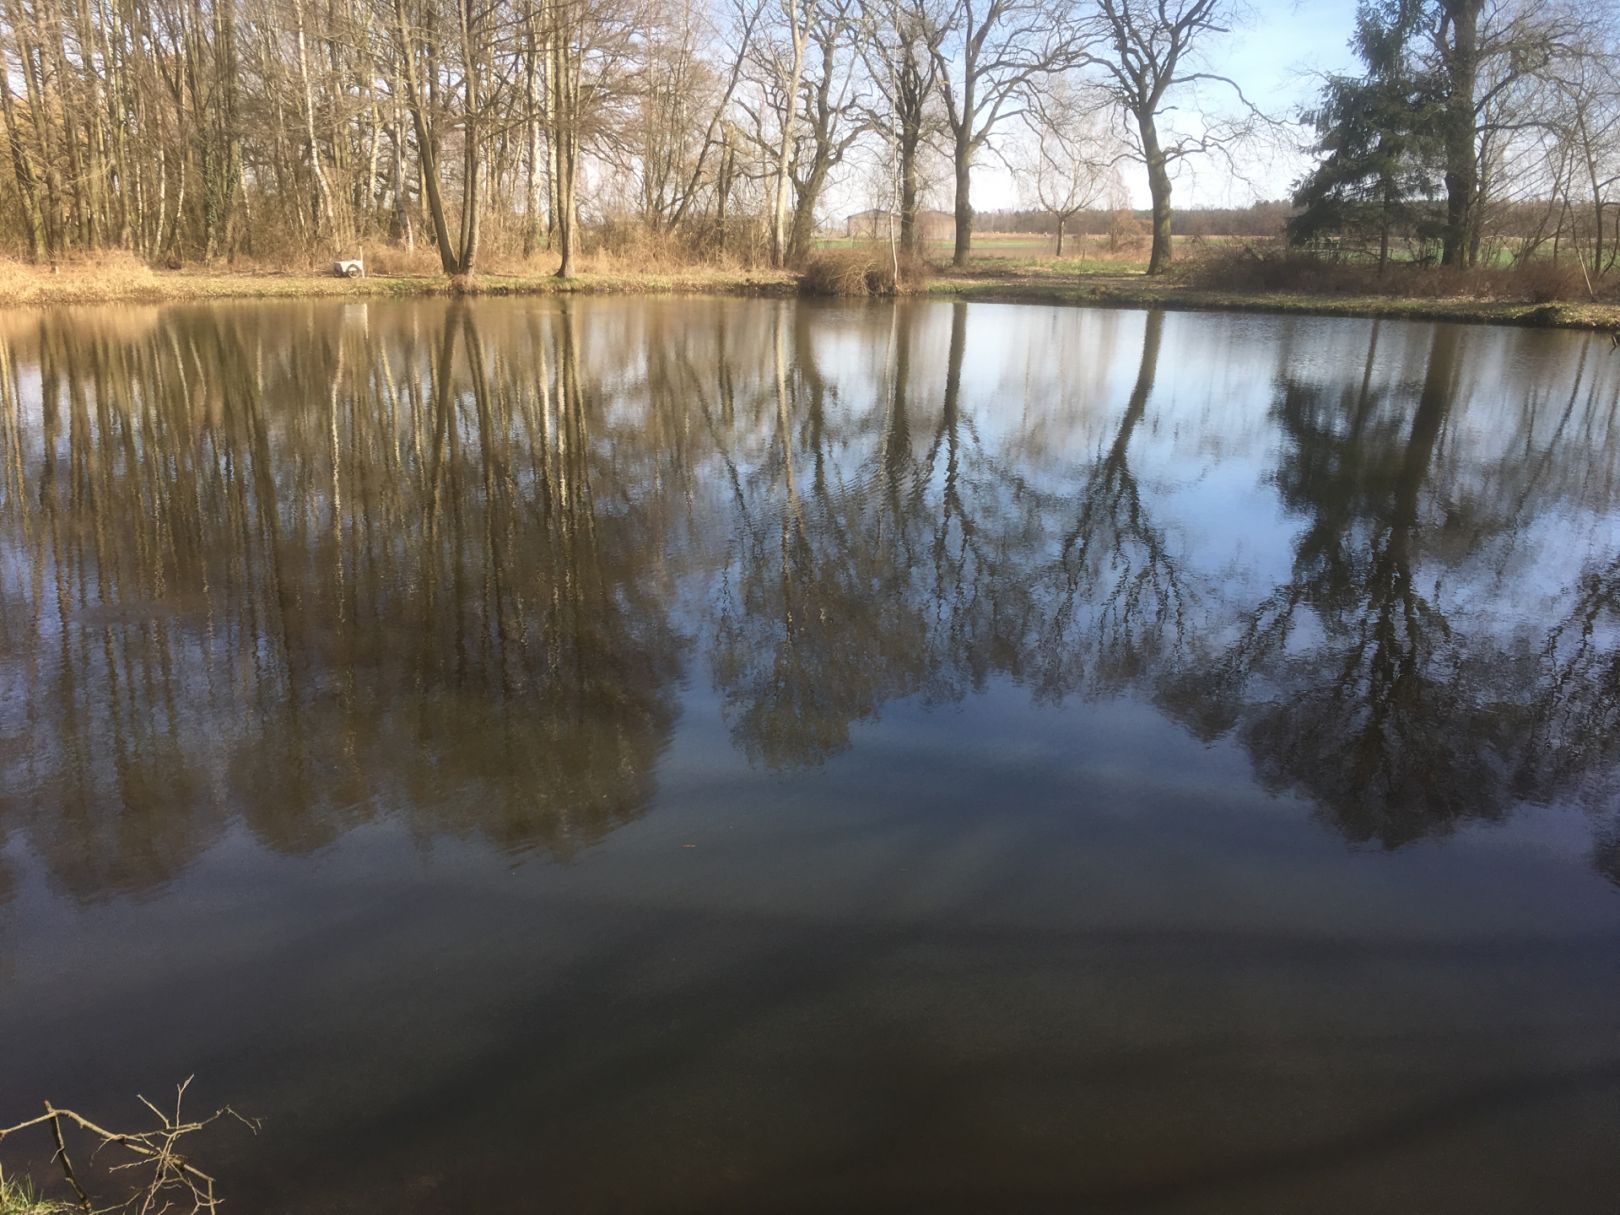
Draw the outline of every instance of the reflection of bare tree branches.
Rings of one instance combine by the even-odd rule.
[[[734,560],[723,583],[713,654],[715,680],[723,692],[734,737],[749,755],[773,766],[818,763],[848,746],[850,724],[874,714],[882,703],[915,688],[925,659],[921,624],[898,583],[905,573],[859,520],[847,520],[860,501],[834,470],[826,447],[832,439],[825,418],[825,386],[802,340],[790,369],[783,314],[778,311],[774,342],[775,448],[756,502],[739,485]],[[796,449],[802,435],[810,482],[802,491]]]
[[[1003,677],[1053,702],[1071,694],[1145,694],[1205,739],[1235,733],[1268,783],[1312,796],[1350,837],[1393,845],[1570,788],[1616,761],[1614,570],[1594,565],[1546,645],[1537,704],[1513,683],[1534,680],[1534,642],[1498,640],[1461,619],[1435,563],[1438,546],[1500,526],[1456,480],[1443,439],[1460,366],[1457,330],[1436,330],[1415,396],[1376,386],[1377,326],[1358,380],[1335,392],[1284,374],[1271,414],[1286,446],[1272,482],[1299,525],[1290,573],[1222,613],[1207,575],[1193,581],[1151,469],[1165,319],[1149,313],[1129,397],[1072,486],[1054,484],[1041,446],[1092,424],[1083,408],[1037,418],[1010,459],[970,369],[973,310],[910,304],[859,316],[785,304],[716,306],[706,327],[675,311],[606,307],[583,327],[571,306],[498,310],[462,303],[402,310],[396,324],[306,308],[268,331],[229,312],[180,312],[133,337],[41,318],[20,370],[17,346],[0,346],[0,725],[0,829],[40,856],[56,882],[81,898],[151,888],[179,873],[236,816],[274,849],[314,849],[387,812],[422,832],[478,833],[505,848],[568,854],[642,811],[675,719],[687,628],[700,627],[728,728],[747,754],[772,766],[819,762],[849,747],[854,726],[900,698],[949,703]],[[886,360],[867,380],[825,357],[851,330]],[[1591,402],[1548,422],[1560,444],[1603,413]]]
[[[997,673],[1022,675],[1037,595],[1028,561],[1040,548],[1039,510],[1016,476],[990,461],[961,397],[967,308],[952,308],[943,390],[934,420],[925,423],[912,383],[915,312],[896,311],[880,405],[864,422],[832,426],[826,406],[829,392],[806,336],[802,311],[792,361],[778,335],[771,449],[747,482],[733,475],[736,538],[719,597],[714,666],[736,738],[750,754],[774,765],[819,762],[849,746],[851,726],[898,697],[957,700]],[[871,454],[854,460],[851,451],[869,441]]]
[[[1111,443],[1091,470],[1075,504],[1073,522],[1063,531],[1057,561],[1058,587],[1039,647],[1044,660],[1038,689],[1046,696],[1056,697],[1088,680],[1100,687],[1119,688],[1139,679],[1167,643],[1172,651],[1180,647],[1184,635],[1186,591],[1163,531],[1152,520],[1129,459],[1130,444],[1151,399],[1162,339],[1163,312],[1147,313],[1141,358],[1135,384]],[[1085,671],[1088,654],[1095,667]]]
[[[921,494],[916,500],[913,527],[926,530],[917,547],[927,546],[925,601],[929,615],[931,661],[928,694],[936,700],[957,699],[984,686],[989,674],[1023,674],[1026,634],[1033,616],[1032,585],[1026,563],[1036,549],[1033,509],[1020,506],[1016,476],[987,456],[970,413],[962,401],[962,376],[967,334],[967,305],[957,302],[952,309],[945,381],[938,423],[919,472],[919,484],[939,487],[937,509]]]
[[[0,749],[6,776],[0,819],[21,824],[60,881],[82,896],[153,886],[182,869],[235,812],[278,849],[313,848],[391,804],[421,814],[426,829],[479,831],[510,847],[570,851],[637,813],[651,794],[651,771],[674,719],[670,688],[682,651],[646,548],[664,532],[661,504],[638,493],[643,473],[594,433],[603,406],[580,368],[577,329],[567,311],[534,318],[533,342],[492,352],[472,310],[450,306],[439,325],[358,329],[326,310],[309,332],[268,333],[240,327],[229,313],[184,315],[129,347],[61,323],[42,326],[38,402],[1,382],[11,476],[40,507],[41,524],[25,524],[10,491],[3,543],[34,573],[31,584],[0,579],[7,620],[27,634],[0,652],[10,685],[29,710],[3,719],[28,741]]]
[[[1579,578],[1573,604],[1563,620],[1549,631],[1541,656],[1540,690],[1517,775],[1517,791],[1525,798],[1543,799],[1568,793],[1608,816],[1593,846],[1593,864],[1611,881],[1620,887],[1620,816],[1607,781],[1602,779],[1620,759],[1620,556],[1589,565]]]

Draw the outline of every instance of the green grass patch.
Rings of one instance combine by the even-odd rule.
[[[44,1198],[27,1178],[0,1178],[0,1215],[66,1215],[76,1209],[68,1203]]]

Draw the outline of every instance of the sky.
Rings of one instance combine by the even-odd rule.
[[[1262,110],[1275,117],[1292,118],[1314,98],[1321,74],[1351,70],[1356,62],[1348,44],[1354,26],[1355,0],[1252,0],[1237,26],[1214,42],[1205,57],[1207,69],[1233,78]],[[1259,198],[1285,198],[1308,161],[1293,146],[1258,148],[1243,157],[1243,174],[1248,180],[1234,179],[1223,160],[1203,158],[1185,163],[1175,182],[1175,202],[1182,206],[1245,206]],[[975,171],[974,206],[979,211],[1016,207],[1020,203],[1014,177],[990,156]],[[1145,173],[1127,169],[1126,178],[1135,206],[1146,207],[1148,200]],[[1290,145],[1304,134],[1295,130],[1283,141]]]

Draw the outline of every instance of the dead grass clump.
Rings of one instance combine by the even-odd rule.
[[[617,274],[631,269],[655,273],[687,268],[700,259],[676,236],[666,231],[655,231],[640,222],[608,220],[593,228],[583,259],[593,271]]]
[[[365,268],[368,275],[394,276],[434,276],[442,273],[442,266],[437,250],[426,244],[417,244],[412,248],[390,245],[379,245],[368,247],[364,253]]]
[[[1516,289],[1530,302],[1537,303],[1590,298],[1588,279],[1579,266],[1570,261],[1555,262],[1538,259],[1523,263],[1508,272]],[[1594,291],[1600,287],[1600,283],[1592,282]]]
[[[43,1197],[27,1178],[0,1177],[0,1215],[70,1215],[75,1210],[70,1204]]]
[[[910,254],[902,253],[896,257],[887,246],[875,245],[819,250],[806,261],[800,279],[801,290],[806,294],[843,297],[886,297],[915,292],[926,282],[928,271],[927,264]]]
[[[694,272],[723,273],[764,268],[769,262],[766,244],[760,239],[761,227],[749,216],[730,219],[723,227],[712,222],[687,224],[678,230],[653,228],[638,219],[606,219],[583,231],[583,251],[576,261],[583,272],[608,276],[635,274],[672,275]]]
[[[33,265],[6,260],[0,262],[0,303],[79,302],[96,300],[149,298],[157,293],[157,278],[149,266],[128,253],[114,251],[88,258],[59,261],[54,264]]]

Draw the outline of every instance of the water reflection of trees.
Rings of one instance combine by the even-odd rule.
[[[1494,816],[1504,803],[1506,759],[1516,725],[1488,687],[1498,666],[1467,650],[1472,639],[1451,626],[1437,579],[1423,579],[1420,502],[1442,428],[1453,402],[1458,338],[1455,328],[1437,327],[1422,387],[1410,414],[1368,382],[1332,394],[1317,386],[1284,380],[1274,409],[1285,443],[1275,482],[1286,508],[1305,520],[1296,540],[1292,575],[1251,610],[1237,640],[1177,690],[1214,701],[1199,707],[1205,721],[1232,722],[1267,783],[1307,793],[1349,838],[1392,846],[1451,827],[1464,816]]]
[[[688,638],[695,633],[736,745],[767,767],[817,764],[851,746],[854,727],[899,699],[952,702],[1005,678],[1043,701],[1128,694],[1150,700],[1203,737],[1238,740],[1266,785],[1305,794],[1346,837],[1393,847],[1540,799],[1601,800],[1620,750],[1620,566],[1601,554],[1558,602],[1551,629],[1524,610],[1481,614],[1478,601],[1531,577],[1539,557],[1525,536],[1543,509],[1609,510],[1607,446],[1576,472],[1566,454],[1613,425],[1614,408],[1584,368],[1557,410],[1533,395],[1520,422],[1526,461],[1466,448],[1458,438],[1470,338],[1442,327],[1386,375],[1376,327],[1354,375],[1286,356],[1269,415],[1280,445],[1269,481],[1291,524],[1288,574],[1258,591],[1191,546],[1175,486],[1189,476],[1158,426],[1175,404],[1165,316],[1146,315],[1139,343],[1117,344],[1116,392],[1094,391],[1008,437],[1001,402],[975,389],[967,305],[825,312],[773,302],[679,310],[601,303],[584,324],[570,308],[455,306],[343,309],[173,311],[130,327],[41,317],[0,345],[0,677],[0,833],[19,834],[80,897],[155,886],[181,870],[237,819],[276,849],[309,850],[387,811],[422,834],[477,833],[507,848],[567,853],[644,810],[674,721]],[[1612,841],[1597,862],[1620,870]]]
[[[1620,760],[1620,558],[1619,554],[1589,562],[1580,574],[1572,605],[1548,633],[1541,654],[1541,679],[1517,778],[1517,790],[1528,799],[1566,794],[1598,808],[1613,810],[1614,789],[1606,778]],[[1614,883],[1620,886],[1620,817],[1617,813],[1605,827],[1594,847],[1594,864]]]
[[[962,396],[968,308],[953,307],[942,384],[937,398],[920,399],[911,381],[917,315],[905,305],[893,312],[889,366],[876,408],[862,418],[828,421],[829,390],[808,341],[807,313],[798,314],[796,358],[786,358],[783,332],[776,336],[774,445],[748,477],[734,476],[736,533],[721,585],[713,664],[736,738],[750,755],[774,766],[816,763],[849,746],[851,726],[895,699],[915,695],[934,702],[960,699],[998,675],[1019,680],[1046,700],[1122,686],[1180,629],[1182,592],[1169,544],[1143,499],[1127,453],[1151,392],[1163,318],[1150,318],[1135,387],[1105,449],[1060,483],[1038,487],[988,446]]]
[[[1538,657],[1532,620],[1488,620],[1458,587],[1496,580],[1483,538],[1501,532],[1511,544],[1534,523],[1534,489],[1523,477],[1451,499],[1428,492],[1440,439],[1459,402],[1461,330],[1436,327],[1415,399],[1372,384],[1379,329],[1373,327],[1361,381],[1333,389],[1284,376],[1273,409],[1284,443],[1275,482],[1285,507],[1299,519],[1291,576],[1242,613],[1236,639],[1165,679],[1161,702],[1207,737],[1235,732],[1268,785],[1305,793],[1348,839],[1391,847],[1453,830],[1466,820],[1498,818],[1520,800],[1550,800],[1582,778],[1607,773],[1620,740],[1620,718],[1605,709],[1603,666],[1615,658],[1589,647],[1593,621],[1614,603],[1600,573],[1585,574],[1569,621],[1549,632]],[[1558,455],[1555,447],[1532,461],[1541,468]],[[1513,594],[1497,580],[1490,593]]]
[[[1592,859],[1599,872],[1620,887],[1620,807],[1616,804],[1614,774],[1620,761],[1620,577],[1620,556],[1589,563],[1579,578],[1573,606],[1546,634],[1536,671],[1535,698],[1526,711],[1528,721],[1517,757],[1514,791],[1524,801],[1541,802],[1567,798],[1604,817],[1594,841]]]
[[[1548,671],[1536,717],[1533,744],[1527,757],[1530,786],[1567,785],[1577,781],[1596,763],[1620,758],[1620,635],[1620,559],[1620,555],[1588,564],[1581,574],[1569,614],[1550,631],[1543,652]]]
[[[1151,670],[1175,660],[1184,637],[1187,589],[1168,536],[1156,519],[1131,462],[1131,444],[1147,412],[1160,360],[1164,315],[1155,311],[1147,315],[1139,365],[1130,397],[1105,449],[1087,470],[1072,503],[1066,494],[1055,495],[1052,504],[1061,522],[1054,592],[1044,610],[1038,647],[1042,660],[1036,688],[1047,697],[1059,698],[1083,685],[1110,690],[1130,689]]]
[[[771,764],[814,762],[847,747],[851,723],[874,713],[881,703],[916,689],[925,664],[926,640],[916,606],[904,589],[908,560],[893,548],[895,532],[866,526],[864,486],[845,477],[828,448],[843,441],[828,416],[828,387],[819,371],[802,322],[794,326],[798,357],[789,362],[787,313],[777,309],[770,343],[773,375],[760,389],[768,396],[770,445],[747,476],[734,472],[734,533],[718,599],[712,664],[735,740],[752,756]]]
[[[28,385],[9,377],[5,667],[12,703],[4,712],[6,810],[65,887],[79,894],[145,888],[176,873],[237,814],[265,841],[284,850],[314,847],[391,806],[424,832],[477,831],[506,845],[566,852],[641,811],[670,730],[682,642],[669,621],[664,586],[642,555],[663,526],[660,502],[640,498],[635,484],[660,470],[624,464],[598,433],[602,404],[581,374],[578,333],[567,312],[531,316],[522,340],[492,354],[465,308],[371,338],[362,313],[333,326],[328,313],[285,342],[247,328],[246,313],[184,314],[133,344],[70,325],[41,325],[37,411],[28,427]]]

